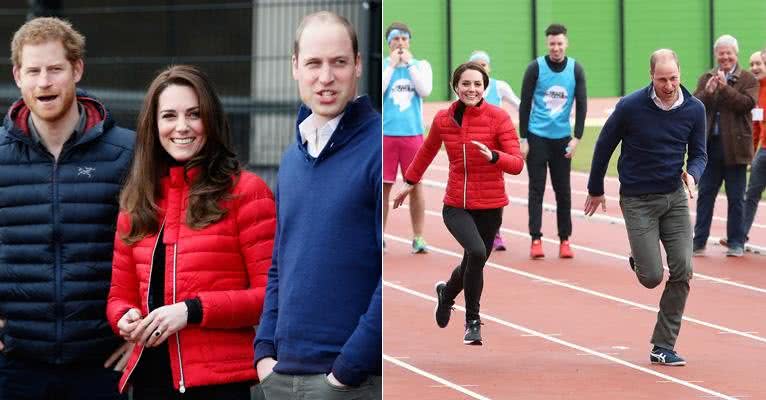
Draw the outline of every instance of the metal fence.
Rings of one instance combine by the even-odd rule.
[[[14,31],[31,16],[54,15],[67,19],[87,37],[84,79],[77,85],[103,100],[120,125],[134,129],[146,88],[158,71],[171,64],[189,63],[201,67],[211,77],[219,92],[232,127],[235,148],[241,161],[261,175],[272,187],[282,152],[294,139],[294,118],[299,102],[297,88],[291,76],[290,59],[294,32],[303,15],[320,10],[330,10],[348,18],[357,29],[364,69],[358,92],[369,94],[380,109],[381,29],[382,0],[286,0],[222,1],[200,0],[30,0],[26,1],[4,1],[0,9],[0,34],[8,44],[0,47],[0,78],[0,107],[4,112],[20,95],[13,81],[9,44]]]

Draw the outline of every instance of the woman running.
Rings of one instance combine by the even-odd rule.
[[[466,313],[464,344],[482,345],[479,308],[483,284],[483,268],[491,252],[494,236],[501,224],[503,207],[508,204],[502,172],[518,175],[522,170],[524,163],[513,124],[505,111],[483,100],[483,94],[489,83],[489,75],[478,63],[469,62],[459,66],[452,75],[452,88],[459,97],[448,109],[439,111],[434,118],[428,136],[405,174],[405,188],[394,197],[393,209],[398,208],[413,189],[413,185],[420,181],[425,171],[444,143],[449,160],[449,176],[444,200],[443,219],[448,229],[464,249],[464,256],[460,265],[455,268],[448,282],[437,282],[436,287],[438,303],[435,313],[437,325],[443,329],[448,324],[454,299],[464,290]]]

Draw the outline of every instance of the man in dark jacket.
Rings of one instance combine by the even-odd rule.
[[[26,23],[15,33],[12,43],[13,76],[22,96],[9,110],[0,132],[0,304],[0,399],[118,399],[117,384],[120,374],[112,368],[128,348],[111,331],[105,317],[105,304],[110,284],[112,249],[120,186],[131,164],[135,136],[133,132],[117,127],[106,109],[99,101],[76,89],[83,72],[84,38],[66,22],[55,18],[37,18]]]
[[[267,400],[330,399],[381,399],[382,340],[381,262],[382,232],[381,119],[366,95],[356,98],[356,84],[361,74],[361,59],[354,29],[344,17],[325,11],[306,16],[298,28],[292,60],[292,68],[303,103],[298,115],[295,143],[287,148],[280,165],[277,194],[277,229],[263,312],[255,342],[255,358],[261,389]],[[337,245],[342,236],[344,244]]]
[[[709,159],[699,185],[699,195],[697,201],[697,217],[695,222],[693,243],[694,255],[703,255],[709,235],[716,197],[724,180],[728,204],[727,225],[728,250],[727,256],[741,257],[744,253],[745,232],[744,215],[744,200],[746,180],[746,170],[753,157],[752,120],[751,111],[757,103],[759,84],[753,73],[741,68],[737,63],[738,45],[736,39],[729,35],[723,35],[715,41],[714,50],[718,66],[700,77],[694,95],[705,104],[707,123],[707,151]]]

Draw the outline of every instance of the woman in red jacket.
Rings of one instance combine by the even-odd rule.
[[[483,93],[489,83],[489,77],[483,68],[475,62],[468,62],[459,66],[453,73],[452,86],[459,99],[448,108],[437,113],[425,141],[405,174],[405,188],[395,197],[393,207],[397,208],[420,180],[443,143],[449,160],[449,175],[444,199],[443,218],[448,229],[464,249],[464,256],[460,265],[455,268],[448,282],[437,282],[436,287],[438,302],[435,314],[437,325],[443,329],[448,324],[454,299],[464,289],[466,309],[466,319],[464,344],[481,345],[479,305],[483,287],[483,268],[491,252],[494,236],[502,223],[502,208],[508,204],[502,173],[519,174],[523,167],[523,159],[513,124],[505,111],[484,101]]]
[[[220,101],[207,77],[193,66],[174,66],[160,73],[150,86],[139,118],[134,162],[120,199],[121,210],[116,234],[111,288],[108,299],[107,317],[114,330],[127,340],[136,344],[120,383],[121,392],[131,382],[134,399],[177,399],[182,392],[184,399],[249,399],[251,385],[257,380],[253,362],[254,327],[260,318],[275,232],[275,206],[272,193],[263,181],[255,175],[241,170],[229,143],[229,129]]]

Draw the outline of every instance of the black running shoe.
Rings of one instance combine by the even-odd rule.
[[[446,282],[440,281],[435,284],[435,289],[437,297],[437,304],[435,310],[435,319],[437,324],[440,328],[444,328],[448,325],[451,314],[452,308],[453,310],[454,301],[449,301],[445,298],[443,293],[446,288]]]
[[[481,328],[482,324],[480,320],[471,320],[466,322],[465,327],[466,328],[463,343],[467,345],[482,345]]]

